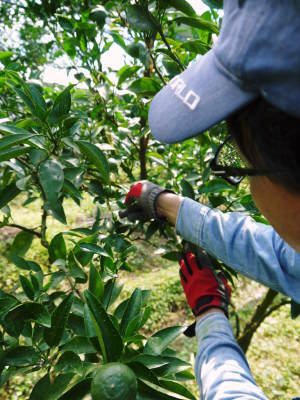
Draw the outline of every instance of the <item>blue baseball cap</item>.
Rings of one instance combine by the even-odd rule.
[[[270,103],[289,114],[300,118],[300,0],[277,1],[269,0],[224,0],[224,15],[221,32],[216,44],[210,51],[193,63],[182,73],[174,77],[152,100],[149,113],[149,125],[152,133],[157,140],[167,143],[176,143],[200,134],[218,122],[227,118],[233,113],[258,97],[262,96]]]

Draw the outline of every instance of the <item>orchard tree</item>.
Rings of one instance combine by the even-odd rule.
[[[0,119],[0,203],[3,215],[0,227],[11,226],[19,229],[7,256],[20,270],[18,288],[12,292],[0,290],[0,357],[1,385],[5,385],[13,375],[38,371],[41,377],[35,384],[30,399],[82,399],[91,391],[94,398],[105,398],[103,393],[113,385],[119,389],[115,399],[149,399],[196,398],[181,382],[194,378],[188,365],[169,346],[184,330],[180,327],[170,327],[145,338],[142,328],[151,314],[147,302],[150,292],[136,288],[128,299],[120,301],[119,270],[130,270],[127,258],[136,251],[135,239],[141,235],[150,243],[155,235],[163,235],[164,259],[176,260],[183,245],[171,228],[153,222],[147,225],[127,223],[118,219],[117,210],[123,207],[123,199],[129,184],[139,179],[148,178],[212,207],[219,207],[225,211],[243,210],[260,222],[265,222],[254,205],[246,185],[236,188],[210,174],[209,163],[218,145],[226,135],[226,126],[221,123],[200,137],[177,145],[161,145],[152,138],[147,123],[147,116],[151,99],[172,77],[184,70],[197,55],[205,54],[212,46],[222,23],[217,9],[222,6],[221,1],[206,1],[210,9],[199,17],[188,2],[181,0],[104,1],[100,4],[95,1],[42,0],[40,5],[35,1],[24,0],[22,4],[2,2],[0,20],[11,32],[18,29],[16,44],[3,35],[0,56]],[[49,215],[67,225],[64,200],[69,198],[79,206],[86,192],[99,207],[91,226],[65,230],[50,238],[48,233]],[[238,312],[232,307],[231,317],[236,321],[236,334],[242,348],[246,351],[256,330],[266,317],[289,301],[270,289],[248,321],[240,324]],[[25,198],[22,207],[34,202],[41,207],[40,226],[32,229],[13,221],[9,207],[11,200]],[[74,73],[77,83],[64,88],[42,83],[40,78],[44,65],[58,63],[62,58],[68,71]],[[117,71],[104,67],[102,60],[113,44],[119,46],[125,65]],[[47,252],[47,262],[34,262],[25,256],[34,238],[38,238]],[[231,282],[235,272],[214,259],[215,269],[222,269]],[[117,370],[124,381],[113,381]],[[122,382],[128,383],[129,392],[122,391]],[[100,211],[100,206],[108,211],[104,216]],[[298,314],[294,305],[293,315]]]

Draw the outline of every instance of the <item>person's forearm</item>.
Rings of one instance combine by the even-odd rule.
[[[175,225],[180,205],[181,202],[183,198],[180,196],[176,194],[170,193],[163,193],[158,197],[157,202],[157,211],[159,216],[167,218],[167,219],[171,224]]]
[[[198,345],[198,351],[196,359],[195,372],[200,392],[200,396],[201,400],[214,400],[218,399],[227,400],[240,399],[263,400],[267,400],[265,395],[255,382],[244,354],[238,345],[233,335],[232,329],[227,318],[221,313],[211,311],[202,317],[197,323],[196,330],[196,334]]]

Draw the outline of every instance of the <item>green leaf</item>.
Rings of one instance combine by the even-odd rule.
[[[15,85],[16,84],[10,83],[11,88],[12,88],[23,101],[27,106],[30,111],[30,113],[34,116],[36,115],[36,111],[32,100],[29,95]]]
[[[149,382],[154,384],[159,385],[159,383],[158,379],[152,370],[146,367],[146,366],[141,363],[137,362],[131,362],[127,364],[134,372],[137,377],[138,378]]]
[[[221,179],[214,179],[207,182],[199,188],[198,192],[201,193],[219,193],[225,191],[231,191],[235,189],[228,183]]]
[[[82,243],[79,245],[80,249],[81,249],[85,251],[90,252],[93,254],[96,254],[101,255],[105,257],[109,257],[109,254],[103,249],[99,246],[95,244],[91,243]]]
[[[58,307],[56,307],[51,317],[51,328],[45,330],[44,338],[47,344],[52,347],[58,346],[61,340],[64,333],[73,301],[73,295],[72,293],[62,301]]]
[[[70,111],[71,107],[71,96],[70,92],[74,85],[71,85],[68,87],[56,97],[52,108],[49,114],[48,119],[50,124],[53,125],[57,124],[57,123],[68,115]]]
[[[139,95],[148,96],[152,96],[156,94],[161,88],[161,85],[157,81],[152,78],[146,77],[142,77],[144,78],[139,78],[133,82],[131,84],[128,88],[130,90]]]
[[[97,337],[97,332],[95,329],[93,319],[88,307],[86,303],[84,306],[84,318],[85,334],[87,337],[92,338]]]
[[[180,48],[184,49],[191,52],[198,54],[205,54],[210,48],[210,46],[209,46],[201,40],[197,39],[195,40],[187,40],[180,45]]]
[[[11,200],[12,200],[21,192],[17,187],[15,183],[16,182],[14,182],[9,185],[3,188],[0,192],[0,209],[7,205]]]
[[[184,0],[160,0],[159,3],[163,8],[170,8],[170,7],[174,8],[179,11],[180,11],[189,16],[194,16],[196,13],[192,6],[186,1]]]
[[[12,254],[11,257],[12,262],[19,268],[23,270],[33,271],[37,272],[41,272],[41,267],[36,263],[32,261],[29,261],[25,260],[19,256],[14,254]]]
[[[49,398],[49,389],[51,384],[50,380],[50,376],[51,375],[47,374],[41,378],[35,385],[31,393],[29,400],[39,400],[43,399],[44,400],[48,400]]]
[[[40,360],[40,354],[33,349],[35,348],[28,346],[18,346],[18,347],[10,349],[5,352],[5,357],[4,361],[5,365],[13,367],[22,367],[34,365],[39,364]]]
[[[58,233],[60,234],[55,235],[51,241],[48,250],[50,262],[52,263],[58,259],[62,259],[65,260],[67,255],[67,251],[65,241],[62,233]]]
[[[185,399],[196,400],[198,400],[196,398],[190,391],[180,384],[176,382],[170,380],[160,379],[159,384],[161,387],[167,390],[180,395],[184,397]]]
[[[98,299],[99,299],[103,296],[104,292],[104,286],[103,281],[98,271],[92,263],[90,264],[89,283],[89,291]]]
[[[94,326],[96,330],[100,346],[102,350],[104,359],[108,361],[114,361],[118,360],[121,354],[123,347],[123,343],[121,337],[109,317],[102,305],[98,301],[91,292],[85,291],[84,295],[88,306],[91,313],[94,319]]]
[[[205,3],[208,6],[213,9],[222,9],[223,7],[223,0],[202,0],[204,4]]]
[[[73,185],[73,183],[66,179],[65,178],[63,188],[64,192],[68,193],[76,203],[79,207],[80,205],[80,201],[82,198],[81,192]]]
[[[47,198],[49,199],[53,197],[53,195],[59,193],[63,187],[64,179],[64,175],[62,167],[60,163],[55,160],[51,159],[43,162],[40,166],[39,171],[39,175],[40,181]]]
[[[74,253],[72,252],[70,252],[68,258],[68,264],[67,264],[70,271],[70,275],[76,279],[76,282],[81,283],[86,283],[88,279],[87,275],[82,266],[77,259]]]
[[[122,48],[125,50],[126,50],[126,44],[122,36],[116,32],[112,32],[111,35],[113,39],[113,41],[117,44]]]
[[[146,7],[143,7],[139,5],[129,5],[126,9],[126,14],[129,24],[134,30],[143,31],[155,31],[157,30],[157,26],[154,18]]]
[[[126,80],[134,75],[141,67],[139,66],[131,66],[125,65],[119,70],[118,75],[119,79],[118,82],[118,86],[122,86],[120,85]]]
[[[10,58],[15,54],[11,51],[0,51],[0,60],[3,60],[7,58]]]
[[[20,257],[21,257],[25,255],[29,249],[32,243],[34,236],[34,234],[30,232],[24,231],[22,231],[18,233],[14,239],[14,240],[10,249],[10,258],[12,255],[16,255]]]
[[[158,387],[154,389],[154,388],[148,385],[144,382],[142,380],[138,379],[138,391],[137,400],[153,400],[151,399],[160,400],[178,400],[178,396],[174,397],[168,394],[161,392]]]
[[[0,152],[0,162],[7,161],[11,159],[16,158],[26,153],[30,150],[30,147],[18,146],[17,146],[1,151]]]
[[[95,165],[102,178],[104,179],[107,184],[110,184],[110,170],[108,162],[103,152],[95,145],[85,141],[77,141],[76,143],[78,146],[82,154],[87,157],[87,158],[91,164]]]
[[[1,152],[6,149],[18,144],[23,143],[28,139],[29,139],[37,135],[32,134],[28,132],[29,133],[14,134],[7,136],[4,137],[0,139],[0,152]],[[5,126],[1,125],[0,126],[0,131],[5,132]]]
[[[40,118],[43,121],[47,113],[47,106],[45,101],[40,90],[39,86],[35,84],[27,84],[25,90],[30,96],[35,108],[35,112],[36,116]]]
[[[59,373],[66,372],[64,373],[69,372],[80,373],[80,371],[82,367],[82,363],[80,357],[75,353],[71,351],[65,351],[61,356],[57,362],[55,366],[55,370]]]
[[[50,378],[48,374],[39,380],[35,386],[30,396],[29,400],[59,400],[68,388],[71,382],[74,377],[74,373],[67,373],[58,375],[52,383],[50,382]]]
[[[120,328],[121,333],[124,335],[128,326],[130,322],[136,315],[140,313],[142,305],[142,293],[140,289],[136,288],[132,294],[130,298],[128,303],[121,321]]]
[[[81,380],[81,381],[75,384],[72,388],[67,390],[62,397],[59,398],[59,400],[80,400],[85,399],[87,394],[89,394],[92,380],[93,379],[89,378],[87,379]]]
[[[183,179],[180,181],[180,185],[182,189],[182,194],[183,196],[191,198],[191,199],[195,199],[195,194],[192,186],[187,180]]]
[[[187,25],[203,30],[207,31],[211,33],[218,34],[219,30],[217,26],[213,23],[202,18],[198,17],[181,17],[173,19],[175,20],[173,21],[178,24],[183,24]]]
[[[24,292],[26,295],[30,300],[34,300],[35,295],[35,291],[32,284],[25,276],[21,275],[19,276],[19,280]]]
[[[64,211],[61,202],[58,198],[59,193],[63,187],[64,179],[64,175],[63,170],[61,165],[58,161],[50,159],[43,162],[40,166],[39,170],[39,174],[40,182],[44,191],[47,201],[48,208],[52,211],[54,217],[66,225],[66,219]]]
[[[104,294],[102,300],[102,304],[105,309],[107,309],[116,301],[120,294],[123,288],[123,285],[118,283],[115,279],[111,279],[105,283]]]
[[[77,354],[93,354],[97,353],[97,351],[90,340],[86,337],[76,336],[62,346],[62,350],[67,351],[72,351],[76,353]]]
[[[24,326],[25,321],[32,321],[38,324],[47,328],[51,327],[51,317],[49,313],[46,308],[42,305],[38,303],[27,302],[22,304],[21,304],[9,311],[5,317],[5,329],[11,336],[18,337],[22,331]]]
[[[160,331],[155,333],[148,341],[144,349],[144,353],[146,354],[150,354],[159,355],[186,329],[184,327],[176,326],[175,326],[173,327],[166,328]]]

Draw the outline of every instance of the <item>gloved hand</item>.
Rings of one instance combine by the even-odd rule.
[[[214,270],[207,255],[200,247],[196,254],[189,250],[183,253],[180,262],[180,276],[182,285],[188,302],[194,315],[198,316],[210,308],[219,308],[224,311],[225,314],[228,318],[228,309],[231,293],[231,289],[225,277],[221,273],[217,274]]]
[[[127,205],[127,209],[119,212],[120,219],[126,217],[132,222],[138,220],[144,222],[148,221],[152,219],[164,220],[164,218],[158,216],[157,212],[156,203],[159,196],[163,193],[173,193],[172,191],[163,188],[151,182],[145,180],[136,183],[132,185],[126,197],[125,201],[125,205]]]

